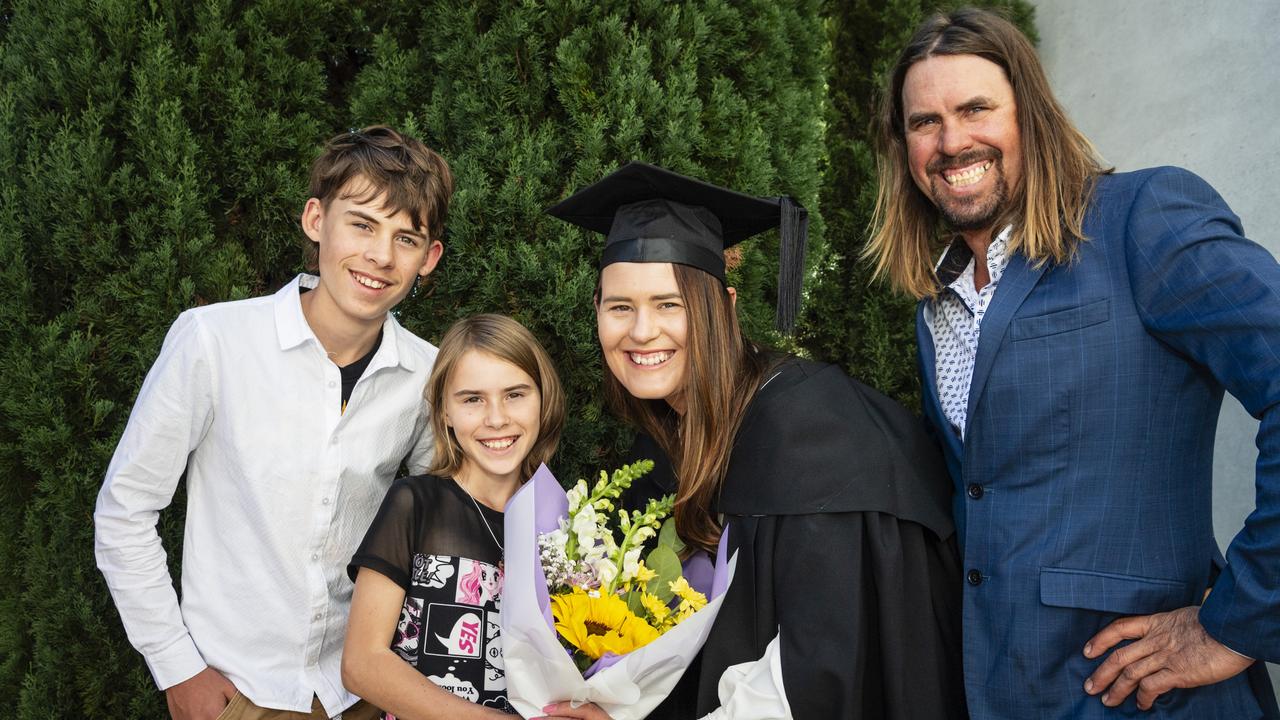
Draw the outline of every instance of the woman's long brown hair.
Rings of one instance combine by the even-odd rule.
[[[678,486],[674,516],[679,536],[687,543],[714,552],[722,530],[711,508],[724,480],[737,430],[769,364],[762,350],[742,335],[731,298],[723,284],[710,274],[688,266],[673,264],[675,279],[687,313],[687,365],[684,393],[686,408],[684,415],[675,414],[663,400],[644,400],[633,397],[611,372],[605,372],[604,387],[606,399],[615,413],[654,438],[672,462]]]

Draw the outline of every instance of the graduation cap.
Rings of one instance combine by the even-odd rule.
[[[755,197],[697,180],[645,163],[632,162],[548,209],[550,215],[607,236],[599,267],[618,262],[668,262],[692,266],[710,274],[725,283],[724,250],[753,235],[781,225],[781,241],[776,328],[789,333],[798,314],[807,232],[807,211],[789,197]]]

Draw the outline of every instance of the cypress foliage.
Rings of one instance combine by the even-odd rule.
[[[927,0],[831,0],[826,4],[828,38],[832,49],[828,75],[829,101],[826,117],[826,146],[828,157],[821,190],[821,204],[827,225],[827,254],[817,269],[816,281],[811,283],[805,315],[799,334],[800,346],[817,358],[842,365],[850,373],[918,411],[920,389],[915,357],[914,301],[890,289],[886,284],[872,283],[870,266],[858,258],[867,240],[877,185],[874,151],[870,131],[878,95],[896,57],[916,27],[929,14],[964,5],[980,5],[999,9],[1034,40],[1034,8],[1025,0],[981,0],[970,2]]]
[[[624,439],[595,396],[601,372],[590,306],[599,240],[542,215],[543,208],[629,159],[649,160],[753,193],[790,193],[817,210],[825,56],[817,0],[777,6],[768,0],[695,2],[550,0],[540,3],[389,2],[372,9],[339,0],[180,3],[70,0],[54,3],[0,0],[0,369],[7,380],[0,393],[0,555],[13,561],[0,564],[0,690],[20,717],[165,717],[164,701],[122,629],[92,554],[92,510],[101,479],[141,383],[173,318],[187,306],[269,293],[301,267],[296,217],[305,198],[305,174],[320,142],[343,129],[379,121],[396,125],[440,148],[459,175],[444,264],[428,286],[398,312],[406,326],[431,339],[456,318],[478,311],[509,312],[533,328],[556,357],[574,409],[557,470],[567,480],[607,462]],[[776,237],[750,243],[734,276],[746,325],[765,340],[770,326]],[[161,515],[160,530],[176,579],[184,511],[181,485],[172,507]]]

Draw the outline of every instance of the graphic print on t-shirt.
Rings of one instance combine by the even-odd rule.
[[[446,556],[414,554],[413,585],[417,586],[421,585],[430,588],[443,588],[456,571],[452,562],[453,558]]]
[[[502,646],[500,636],[500,612],[492,612],[486,616],[486,636],[484,660],[485,676],[484,690],[489,691],[506,691],[504,668],[502,660]]]
[[[393,645],[396,651],[436,685],[459,697],[510,713],[514,712],[507,700],[505,678],[501,658],[500,623],[500,598],[503,576],[498,566],[464,557],[414,554],[412,581],[407,593]]]
[[[436,603],[430,603],[427,609],[427,643],[423,650],[424,654],[443,655],[452,657],[475,658],[480,657],[482,641],[481,636],[482,620],[474,605],[470,606]]]
[[[392,648],[401,658],[411,663],[416,659],[421,633],[421,619],[422,603],[421,599],[407,596],[402,607],[401,616],[393,639]]]
[[[455,598],[457,602],[475,605],[483,605],[491,600],[499,597],[502,586],[502,575],[500,569],[487,563],[475,561],[468,558],[459,558],[459,571]]]

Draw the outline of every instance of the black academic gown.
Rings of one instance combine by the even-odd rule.
[[[699,659],[671,695],[650,717],[675,720],[700,717],[719,706],[717,683],[727,666],[759,659],[774,636],[781,632],[781,665],[787,698],[796,719],[940,720],[965,717],[960,650],[961,575],[950,512],[950,486],[937,447],[924,432],[922,423],[897,403],[850,378],[835,366],[788,358],[769,371],[743,419],[717,505],[738,560],[735,577]],[[655,472],[637,482],[627,500],[632,505],[676,489],[670,466],[651,439],[641,437],[632,453],[636,457],[658,456]]]

